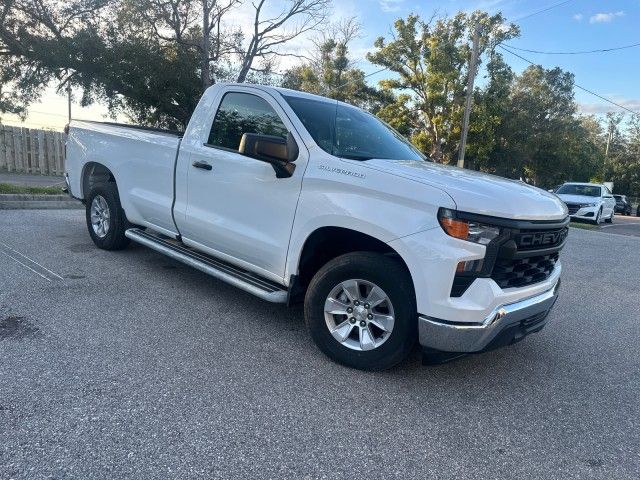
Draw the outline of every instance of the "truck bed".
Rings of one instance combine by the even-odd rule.
[[[105,122],[81,121],[71,121],[67,143],[67,171],[69,175],[69,184],[73,196],[81,199],[85,198],[86,181],[87,175],[91,173],[90,167],[95,163],[105,166],[113,174],[119,190],[122,206],[131,222],[145,226],[151,221],[170,235],[175,232],[171,209],[173,198],[174,167],[181,139],[179,132]]]

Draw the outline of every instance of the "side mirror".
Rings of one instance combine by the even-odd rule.
[[[295,169],[293,162],[297,159],[299,152],[298,146],[292,134],[289,132],[286,139],[278,136],[256,134],[254,133],[243,133],[238,150],[240,154],[263,161],[271,164],[276,174],[276,178],[286,178],[292,176]]]

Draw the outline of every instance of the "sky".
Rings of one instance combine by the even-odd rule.
[[[461,10],[469,12],[479,9],[492,13],[502,12],[507,21],[517,23],[522,31],[520,37],[507,42],[511,47],[546,52],[570,52],[614,48],[640,42],[640,0],[495,0],[334,0],[331,20],[356,16],[362,27],[362,35],[351,45],[351,54],[358,66],[368,74],[380,69],[365,60],[366,53],[372,49],[375,39],[380,36],[388,37],[395,19],[414,13],[426,18],[436,15],[452,15]],[[546,68],[560,67],[575,74],[575,84],[640,113],[640,46],[633,48],[609,52],[575,55],[551,55],[514,50],[523,57]],[[24,126],[32,128],[44,127],[61,130],[67,121],[67,95],[58,95],[52,86],[44,94],[41,102],[32,105]],[[620,109],[595,96],[576,88],[575,97],[581,112],[600,114]],[[72,118],[94,120],[106,120],[107,109],[100,105],[83,108],[74,103],[72,107]],[[518,74],[530,64],[503,51],[505,59]],[[312,45],[308,38],[301,38],[288,47],[303,52]],[[238,11],[230,21],[240,26],[250,21],[246,12]],[[368,81],[373,84],[388,76],[388,71],[368,76]],[[2,123],[20,125],[19,120],[7,115],[2,117]],[[282,71],[288,66],[286,59],[278,66]],[[279,1],[271,0],[272,8],[277,8]]]

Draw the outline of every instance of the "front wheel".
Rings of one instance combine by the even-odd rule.
[[[410,276],[405,267],[398,261],[382,254],[370,252],[356,252],[343,255],[332,260],[319,270],[310,283],[305,300],[305,319],[312,338],[318,347],[334,361],[350,367],[365,370],[385,370],[398,364],[409,355],[417,337],[417,316],[414,290]]]
[[[109,250],[117,250],[125,248],[128,244],[130,240],[123,233],[130,227],[120,203],[117,187],[115,183],[110,182],[99,184],[92,188],[86,199],[86,220],[89,233],[95,245],[102,249]]]
[[[594,222],[595,225],[599,225],[601,222],[602,213],[602,209],[600,209],[597,214],[595,219]]]

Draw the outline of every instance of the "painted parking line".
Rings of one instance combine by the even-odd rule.
[[[0,240],[0,253],[10,258],[20,265],[41,277],[50,282],[56,279],[63,280],[62,276],[42,265],[26,255],[16,250]]]

